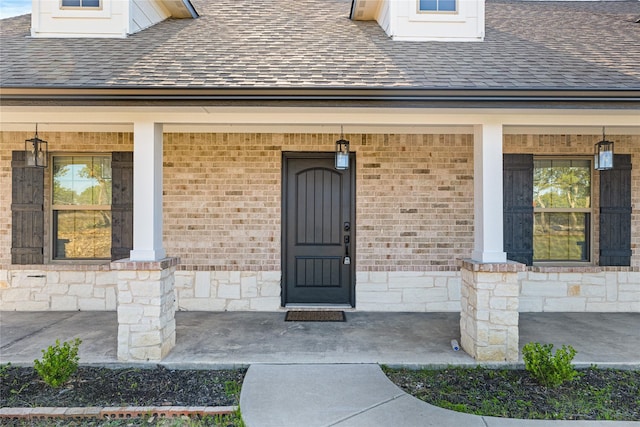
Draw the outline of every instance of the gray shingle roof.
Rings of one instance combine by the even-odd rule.
[[[640,2],[634,0],[617,2],[535,2],[486,0],[486,36],[484,42],[403,42],[390,40],[376,22],[359,22],[348,19],[352,0],[192,0],[201,17],[194,20],[168,20],[125,39],[34,39],[29,37],[30,15],[1,20],[0,85],[4,87],[81,87],[226,88],[305,88],[538,89],[640,89],[640,25],[634,22],[640,15]]]

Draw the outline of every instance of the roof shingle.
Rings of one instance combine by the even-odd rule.
[[[486,34],[484,42],[414,42],[392,41],[375,22],[351,21],[348,17],[352,0],[218,0],[192,0],[201,17],[194,20],[170,19],[125,39],[35,39],[29,37],[30,15],[1,20],[0,83],[2,87],[63,87],[242,88],[351,88],[476,89],[489,88],[514,89],[640,89],[640,25],[634,22],[640,14],[640,1],[600,2],[537,2],[488,0],[486,4]]]

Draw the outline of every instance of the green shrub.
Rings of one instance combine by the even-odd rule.
[[[564,345],[552,355],[553,344],[543,344],[530,342],[523,347],[523,357],[525,364],[525,369],[538,381],[542,384],[548,387],[555,387],[560,385],[566,381],[570,381],[578,374],[571,364],[576,352],[573,347]]]
[[[58,388],[67,382],[71,376],[77,371],[79,359],[78,353],[79,347],[82,341],[77,337],[73,342],[63,342],[61,346],[58,339],[54,346],[49,346],[47,350],[42,350],[43,355],[42,360],[34,360],[34,368],[42,380],[51,387]]]
[[[234,381],[225,381],[224,384],[225,395],[228,397],[234,397],[238,399],[239,399],[241,390],[241,386],[238,382]]]
[[[7,371],[11,368],[11,364],[10,362],[6,364],[0,364],[0,380],[3,380],[7,374]]]

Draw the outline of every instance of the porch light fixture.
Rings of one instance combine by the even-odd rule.
[[[336,141],[335,150],[335,168],[339,170],[344,170],[348,169],[349,165],[349,141],[344,139],[343,129],[341,125],[341,135],[340,139]]]
[[[602,140],[594,145],[595,152],[594,157],[594,168],[599,171],[604,170],[608,170],[613,169],[613,153],[614,155],[613,149],[614,143],[606,140],[604,126],[603,129],[603,136]]]
[[[46,168],[48,161],[48,142],[39,138],[37,132],[37,123],[36,126],[36,130],[34,138],[25,140],[25,153],[26,167]]]

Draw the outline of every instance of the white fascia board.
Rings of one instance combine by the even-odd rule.
[[[428,41],[439,42],[480,42],[484,41],[484,36],[480,35],[475,37],[450,37],[428,36],[403,36],[393,35],[392,38],[395,41],[407,41],[424,42]]]
[[[37,123],[78,124],[86,123],[127,124],[142,120],[170,124],[267,125],[314,126],[348,124],[366,126],[464,126],[488,123],[498,123],[504,126],[519,127],[589,127],[616,126],[637,129],[640,118],[640,110],[581,110],[533,109],[452,109],[389,108],[259,107],[0,107],[0,131],[5,125],[22,123],[29,124]]]

